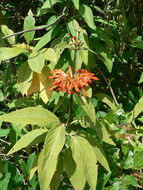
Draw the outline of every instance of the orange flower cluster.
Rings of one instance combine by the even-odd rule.
[[[87,71],[88,70],[78,69],[73,76],[71,67],[69,67],[69,71],[66,73],[59,69],[57,69],[51,72],[51,73],[55,75],[48,77],[55,80],[54,81],[51,88],[49,89],[52,90],[66,92],[69,94],[73,94],[75,92],[79,95],[80,95],[80,91],[82,91],[84,95],[85,96],[86,96],[86,92],[85,88],[89,86],[92,82],[92,80],[99,80],[98,78],[94,76],[94,74]]]

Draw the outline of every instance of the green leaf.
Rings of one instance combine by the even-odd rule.
[[[76,9],[79,9],[79,0],[72,0],[73,3]]]
[[[86,97],[86,98],[83,96],[81,96],[82,107],[86,113],[89,119],[88,118],[87,122],[90,121],[90,126],[93,127],[95,126],[96,120],[96,116],[94,107],[90,99],[91,98]]]
[[[82,43],[83,43],[83,47],[87,49],[83,49],[82,51],[82,49],[78,51],[77,56],[77,64],[79,64],[78,68],[79,66],[80,68],[81,62],[81,60],[84,64],[85,62],[85,65],[88,65],[88,47],[89,49],[88,42],[88,36],[86,30],[85,30],[81,28],[76,20],[71,20],[73,21],[68,22],[67,27],[69,28],[67,29],[71,31],[69,32],[73,35],[71,36],[77,36],[77,33],[80,31],[79,37]],[[72,58],[73,61],[73,57],[74,57],[73,55],[71,56]]]
[[[39,136],[44,135],[42,134],[47,133],[47,130],[45,129],[36,129],[34,130],[29,132],[21,137],[16,143],[10,150],[7,154],[8,155],[13,154],[13,153],[18,151],[23,148],[27,147],[29,145]]]
[[[5,36],[8,35],[15,33],[5,25],[1,25],[1,30],[2,32]],[[7,37],[7,41],[8,41],[10,45],[14,45],[16,43],[15,40],[15,36],[13,36],[8,38]]]
[[[105,156],[104,150],[103,149],[99,142],[93,137],[90,135],[88,138],[88,140],[92,146],[95,152],[97,159],[102,166],[109,172],[110,172],[110,170],[108,162]]]
[[[135,106],[132,112],[131,111],[131,115],[129,119],[128,118],[128,123],[132,122],[132,120],[136,119],[138,115],[142,112],[143,112],[143,97],[141,97],[138,102]]]
[[[140,79],[138,83],[139,84],[143,82],[143,74],[142,72]]]
[[[72,136],[70,142],[71,140],[71,145],[72,155],[74,159],[74,160],[80,169],[82,171],[83,171],[86,178],[88,182],[88,183],[92,190],[96,190],[97,176],[97,164],[96,166],[97,161],[95,153],[92,146],[91,146],[87,140],[82,137],[78,136]],[[88,154],[87,152],[88,149]]]
[[[132,47],[142,49],[143,51],[143,42],[138,43],[140,42],[131,44]]]
[[[133,176],[126,175],[123,179],[124,180],[124,184],[127,185],[131,185],[137,188],[138,186],[137,179]]]
[[[88,26],[94,30],[96,29],[96,27],[94,23],[93,14],[91,8],[88,6],[83,4],[81,5],[80,5],[79,9],[79,13],[84,19]]]
[[[116,106],[114,102],[114,100],[108,95],[103,93],[100,93],[96,94],[96,97],[101,101],[105,103],[114,111],[118,108]]]
[[[27,90],[28,90],[31,84],[32,80],[32,71],[29,66],[27,62],[23,63],[18,72],[18,84],[20,91],[24,97],[25,94],[27,94]]]
[[[2,47],[1,49],[0,47],[0,61],[4,61],[5,60],[10,59],[17,56],[22,53],[25,52],[25,49],[18,47],[14,47],[10,48],[6,47]]]
[[[29,124],[34,125],[45,126],[49,128],[50,128],[54,125],[60,125],[59,119],[51,112],[43,108],[39,107],[27,107],[29,108],[25,108],[18,110],[14,111],[10,113],[4,114],[0,116],[0,120],[3,121],[10,122],[18,124],[26,125]]]
[[[86,182],[86,180],[85,176],[83,172],[78,166],[73,159],[71,151],[71,149],[66,149],[64,153],[64,162],[65,170],[69,178],[71,183],[75,190],[83,190]]]
[[[103,123],[98,121],[96,123],[96,128],[95,126],[96,133],[100,140],[107,143],[108,144],[115,146],[116,146],[116,145],[110,137],[110,135],[107,130]]]
[[[41,38],[38,42],[35,47],[35,51],[36,49],[37,51],[44,47],[47,43],[48,43],[56,36],[59,31],[59,28],[61,27],[58,26],[53,28],[49,31],[43,36]]]
[[[57,59],[56,52],[55,53],[54,49],[50,48],[44,48],[46,49],[42,49],[40,52],[34,51],[29,56],[28,62],[29,66],[31,69],[32,70],[37,73],[41,73],[43,68],[44,68],[45,64],[45,61],[48,60],[54,65],[57,63]]]
[[[139,169],[143,168],[143,151],[139,151],[141,152],[136,152],[134,156],[134,163],[133,167],[136,169]]]
[[[0,187],[2,187],[1,190],[7,190],[8,188],[9,182],[11,177],[11,173],[9,172],[6,173],[4,178],[0,179]]]
[[[56,171],[54,174],[54,175],[51,181],[49,190],[58,190],[59,184],[62,176],[63,170],[63,162],[62,155],[59,155],[58,160]]]
[[[64,145],[65,141],[65,126],[63,125],[61,125],[55,128],[52,128],[48,133],[46,138],[45,141],[44,147],[39,159],[38,164],[38,175],[41,189],[43,190],[47,190],[48,189],[53,176],[56,170],[57,162],[58,160],[58,156],[62,149]]]
[[[10,131],[10,129],[0,129],[0,137],[4,137],[8,135]]]
[[[60,0],[49,0],[51,1],[48,0],[46,1],[45,1],[43,5],[38,11],[37,16],[41,16],[45,14],[49,11],[51,11],[51,8],[58,2],[60,2]]]
[[[35,17],[34,19],[33,14],[31,10],[29,10],[28,14],[29,15],[25,17],[24,22],[24,30],[31,29],[35,27]],[[33,40],[35,33],[35,31],[31,32],[28,32],[24,34],[24,37],[25,39],[28,44]]]

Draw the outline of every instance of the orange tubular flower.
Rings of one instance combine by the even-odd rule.
[[[92,80],[99,80],[99,78],[95,77],[93,73],[88,72],[87,70],[79,69],[78,69],[73,76],[71,67],[69,67],[69,71],[66,73],[59,69],[56,69],[50,73],[54,74],[48,78],[54,79],[54,81],[51,88],[49,89],[52,90],[66,92],[69,94],[73,94],[75,92],[79,95],[80,95],[80,91],[83,91],[84,96],[86,96],[86,92],[85,88],[90,86],[88,85],[92,83]]]

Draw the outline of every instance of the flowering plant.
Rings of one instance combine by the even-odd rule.
[[[75,74],[73,74],[72,69],[69,65],[69,71],[66,73],[63,71],[59,69],[57,69],[51,72],[51,73],[55,75],[48,77],[55,80],[54,81],[51,88],[49,89],[52,90],[66,92],[69,94],[73,94],[75,92],[79,95],[80,95],[80,91],[83,91],[84,96],[86,96],[86,87],[89,87],[89,84],[93,83],[92,82],[92,80],[99,80],[99,78],[95,77],[93,73],[88,72],[87,70],[81,69],[76,70]]]

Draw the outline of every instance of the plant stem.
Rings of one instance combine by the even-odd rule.
[[[69,108],[68,112],[68,116],[66,126],[68,126],[70,122],[71,116],[72,106],[73,98],[73,94],[71,94],[70,97]],[[77,55],[77,51],[75,48],[74,55],[74,60],[72,70],[72,75],[74,75],[76,71],[76,61]]]
[[[109,88],[110,91],[112,95],[114,101],[117,106],[119,105],[119,104],[116,97],[110,82],[108,80],[103,73],[98,67],[97,69],[102,76],[106,83]]]

